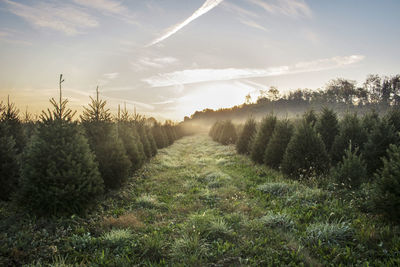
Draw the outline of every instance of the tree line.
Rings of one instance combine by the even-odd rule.
[[[113,116],[107,106],[107,102],[99,98],[99,92],[97,87],[95,98],[90,97],[90,102],[78,120],[73,120],[76,112],[68,108],[68,100],[62,97],[62,84],[64,80],[60,74],[59,87],[59,98],[50,100],[52,108],[42,112],[38,121],[31,120],[28,115],[23,122],[19,117],[19,111],[9,99],[6,104],[0,103],[0,199],[6,201],[14,201],[20,206],[39,214],[67,214],[82,213],[93,204],[95,199],[106,191],[118,188],[127,181],[128,177],[141,168],[145,162],[149,160],[157,154],[157,150],[168,146],[187,133],[182,125],[167,121],[163,124],[152,118],[148,119],[138,113],[130,114],[126,108],[119,111],[117,116]]]
[[[332,109],[324,107],[318,115],[313,109],[305,112],[300,120],[279,119],[273,114],[267,115],[258,123],[252,118],[248,119],[244,125],[236,126],[229,120],[217,121],[211,128],[209,134],[214,140],[223,144],[234,144],[238,153],[248,155],[256,164],[264,164],[269,167],[280,171],[288,178],[302,180],[316,179],[318,183],[340,194],[362,199],[361,209],[386,215],[390,220],[400,221],[400,212],[398,208],[400,204],[400,109],[393,108],[381,117],[376,111],[371,111],[363,116],[359,116],[355,113],[347,113],[340,119]]]
[[[271,87],[267,90],[260,89],[260,95],[257,100],[253,103],[250,95],[246,96],[245,103],[231,108],[224,108],[216,110],[208,109],[197,111],[189,117],[185,117],[185,121],[203,121],[207,122],[211,121],[231,119],[245,119],[251,115],[257,117],[270,112],[274,112],[279,117],[294,117],[312,108],[319,111],[324,107],[329,107],[341,115],[348,112],[356,112],[360,114],[368,113],[369,110],[374,109],[379,113],[384,113],[392,107],[400,105],[400,75],[395,75],[390,77],[371,74],[366,79],[361,86],[357,86],[356,81],[339,78],[329,81],[324,89],[313,90],[307,89],[298,89],[282,95],[276,87]]]

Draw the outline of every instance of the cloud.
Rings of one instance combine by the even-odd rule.
[[[152,46],[159,43],[168,38],[196,19],[203,15],[207,13],[214,8],[224,1],[225,0],[206,0],[204,4],[197,10],[188,18],[182,22],[171,27],[161,36],[154,40],[149,44],[146,46]]]
[[[119,73],[117,72],[113,72],[115,73],[107,73],[103,74],[104,77],[110,80],[116,79],[119,75]]]
[[[134,20],[133,15],[131,15],[129,11],[121,2],[122,1],[106,0],[73,0],[73,2],[79,5],[90,8],[98,10],[104,13],[104,14],[113,15],[117,15],[117,18],[121,19],[129,23],[134,23],[134,24],[138,23]]]
[[[275,0],[266,2],[262,0],[248,0],[252,3],[262,8],[268,12],[272,14],[282,14],[290,17],[297,18],[301,17],[310,18],[312,17],[312,12],[309,6],[302,0]]]
[[[236,18],[243,24],[250,27],[260,30],[265,31],[267,31],[267,29],[259,23],[254,20],[259,18],[259,15],[255,13],[248,10],[242,8],[232,3],[227,2],[223,2],[222,5],[223,8],[232,13],[235,14]]]
[[[250,27],[264,31],[267,31],[267,29],[263,26],[256,22],[252,20],[246,19],[241,19],[243,18],[239,19],[239,21],[245,25],[246,25]]]
[[[131,65],[133,70],[135,71],[139,71],[146,70],[152,68],[163,68],[167,66],[171,65],[179,61],[177,58],[171,57],[155,57],[157,58],[142,57],[136,62],[132,62]]]
[[[294,65],[288,66],[273,67],[264,69],[253,69],[249,68],[239,69],[235,68],[219,69],[194,69],[156,75],[142,80],[153,87],[161,87],[172,86],[182,84],[191,84],[205,82],[235,80],[247,78],[264,77],[275,76],[298,73],[310,72],[326,70],[338,68],[353,64],[359,62],[366,57],[362,55],[341,56],[326,59],[322,59],[306,62],[300,62]]]
[[[60,31],[68,35],[75,35],[81,33],[84,29],[96,27],[98,26],[98,21],[88,14],[72,6],[63,4],[54,5],[56,4],[42,2],[30,5],[26,5],[8,0],[1,0],[8,5],[8,11],[24,19],[35,27],[48,28],[58,31]]]

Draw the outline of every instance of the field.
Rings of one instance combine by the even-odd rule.
[[[120,189],[107,194],[102,201],[85,216],[75,216],[60,218],[38,218],[19,211],[10,204],[2,203],[0,210],[0,265],[64,266],[73,265],[91,266],[180,265],[238,266],[243,265],[293,265],[317,266],[332,265],[400,265],[400,237],[398,226],[391,226],[380,219],[357,211],[355,201],[342,200],[328,191],[317,188],[312,181],[304,184],[286,179],[278,173],[260,165],[254,165],[248,157],[236,154],[234,146],[224,146],[214,142],[207,135],[197,135],[182,138],[169,147],[162,150]]]

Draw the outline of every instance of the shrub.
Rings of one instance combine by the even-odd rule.
[[[293,125],[287,120],[282,121],[278,121],[275,128],[274,132],[268,145],[265,151],[264,159],[264,163],[269,167],[277,169],[281,162],[288,144],[289,143],[293,133]]]
[[[376,176],[376,182],[375,193],[373,199],[373,201],[378,212],[382,212],[386,217],[394,221],[399,221],[400,219],[400,154],[400,147],[395,145],[391,145],[387,153],[387,158],[383,159],[383,168]]]
[[[334,181],[341,187],[352,189],[354,188],[358,188],[367,176],[367,172],[365,163],[362,158],[357,152],[358,148],[353,151],[350,144],[349,147],[346,151],[341,162],[339,162],[337,166],[331,169],[331,176]]]
[[[7,132],[6,127],[7,126],[0,122],[0,186],[0,200],[9,200],[11,194],[16,191],[19,177],[19,160],[17,154],[17,150],[14,138],[12,136],[8,136]]]
[[[250,152],[250,143],[252,139],[256,132],[256,123],[254,119],[251,118],[246,121],[237,143],[236,145],[236,149],[239,154],[249,154]]]
[[[329,109],[325,107],[326,108],[323,108],[321,113],[316,123],[316,131],[320,134],[323,141],[325,145],[327,151],[330,151],[335,138],[339,131],[339,128],[337,116],[335,112],[331,109]]]
[[[76,124],[71,122],[73,114],[71,110],[66,109],[67,100],[62,101],[60,96],[60,103],[56,103],[54,99],[51,100],[55,110],[53,112],[43,113],[41,122],[36,133],[32,138],[24,156],[24,163],[22,166],[21,189],[18,199],[21,204],[30,208],[38,213],[47,214],[62,214],[81,213],[92,202],[95,197],[103,191],[103,182],[99,173],[93,154],[90,149],[86,139]],[[60,76],[60,84],[62,80],[62,76]]]
[[[327,169],[329,165],[329,159],[323,142],[320,136],[315,131],[313,127],[307,122],[303,121],[298,127],[287,147],[282,162],[281,166],[283,173],[293,178],[297,178],[298,179],[304,175],[306,177],[310,177],[314,175],[318,175],[324,173]]]
[[[210,129],[209,134],[210,137],[215,141],[217,141],[217,137],[219,136],[221,125],[221,121],[216,121],[212,126]]]
[[[223,122],[218,139],[219,142],[224,145],[233,144],[235,144],[237,139],[237,136],[235,127],[232,122],[228,120],[228,121]]]
[[[274,115],[270,115],[266,117],[262,119],[262,121],[255,137],[251,145],[251,157],[254,162],[259,163],[263,163],[265,151],[268,144],[273,133],[277,119]]]
[[[356,114],[346,114],[340,123],[339,128],[339,134],[335,138],[331,151],[331,158],[333,163],[335,164],[342,160],[345,150],[349,147],[350,141],[354,148],[358,148],[358,151],[362,151],[363,146],[367,140],[367,135],[366,131],[362,126]]]
[[[390,145],[391,144],[397,144],[399,141],[399,136],[395,131],[392,125],[387,122],[386,119],[382,119],[382,121],[378,122],[375,126],[371,131],[368,137],[368,140],[364,147],[363,152],[363,158],[365,159],[367,166],[367,170],[369,174],[372,174],[383,166],[382,158],[388,154],[386,152]]]

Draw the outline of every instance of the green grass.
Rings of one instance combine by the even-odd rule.
[[[357,208],[361,204],[344,198],[337,198],[335,193],[320,189],[315,186],[284,179],[280,173],[259,165],[254,165],[248,157],[237,155],[234,146],[223,146],[211,141],[205,134],[183,138],[170,147],[162,150],[119,190],[110,192],[84,217],[74,216],[67,218],[37,218],[7,203],[0,203],[0,266],[19,265],[46,266],[132,266],[136,265],[155,266],[316,266],[332,265],[383,266],[395,266],[400,264],[400,226],[387,224],[382,218],[363,213]]]

